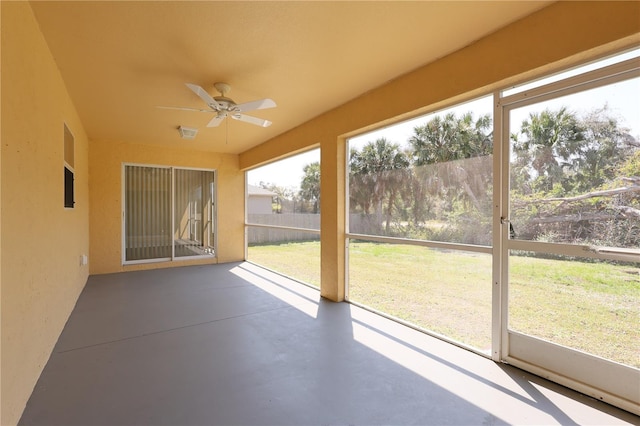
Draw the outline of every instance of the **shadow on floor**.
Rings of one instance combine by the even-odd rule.
[[[28,403],[20,423],[24,425],[305,425],[344,424],[437,425],[550,424],[625,424],[632,416],[602,404],[584,404],[580,395],[489,360],[346,303],[334,303],[321,299],[318,291],[248,263],[235,263],[91,276]]]

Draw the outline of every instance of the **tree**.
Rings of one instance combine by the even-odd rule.
[[[488,114],[481,116],[474,121],[472,112],[468,112],[457,118],[454,113],[449,113],[444,116],[437,116],[433,118],[423,126],[417,126],[414,130],[414,134],[409,141],[413,149],[415,165],[420,166],[430,164],[443,163],[449,161],[489,155],[492,154],[492,120]]]
[[[515,213],[512,217],[520,217],[519,232],[523,238],[560,242],[574,242],[625,247],[637,247],[640,235],[640,180],[637,176],[638,143],[629,133],[628,129],[622,128],[605,105],[580,117],[563,107],[555,111],[547,110],[531,114],[522,124],[520,131],[512,137],[515,157],[512,161],[512,208]]]
[[[565,178],[565,169],[572,168],[572,159],[579,155],[581,146],[584,142],[584,129],[579,122],[575,114],[568,111],[565,106],[556,111],[546,109],[539,113],[532,113],[522,123],[519,132],[511,135],[513,143],[513,152],[518,158],[519,172],[526,174],[524,180],[531,180],[533,190],[551,192],[556,184],[562,184],[566,192],[568,183]]]
[[[364,159],[360,152],[356,148],[351,148],[349,156],[349,190],[350,204],[353,210],[360,211],[366,215],[371,214],[372,202],[373,198],[370,196],[374,191],[374,181],[366,176],[365,170]]]
[[[573,167],[575,171],[573,188],[575,192],[589,191],[613,179],[619,166],[636,148],[636,142],[627,129],[620,127],[616,118],[611,115],[607,105],[602,108],[593,110],[580,120],[585,142],[579,146],[580,155],[573,162]]]
[[[276,194],[276,199],[274,204],[272,204],[273,211],[278,213],[282,213],[287,210],[293,208],[290,206],[296,204],[291,200],[295,200],[295,193],[293,189],[288,187],[284,187],[278,186],[276,184],[260,181],[258,185],[260,187],[268,190]]]
[[[373,205],[377,224],[381,224],[383,213],[386,219],[385,230],[389,234],[394,206],[409,165],[409,160],[398,144],[390,142],[385,137],[366,144],[361,151],[352,150],[350,158],[350,194],[355,205],[360,205],[367,214]]]
[[[319,212],[320,196],[320,162],[314,162],[303,167],[304,175],[301,182],[301,188],[299,192],[299,195],[302,200],[309,202],[313,204],[313,213],[316,214]]]
[[[479,212],[482,208],[477,195],[486,193],[491,175],[483,166],[479,171],[473,161],[460,161],[492,155],[492,119],[487,113],[474,120],[472,112],[468,112],[459,117],[452,113],[435,117],[422,126],[417,126],[409,142],[413,150],[413,163],[416,168],[414,172],[421,183],[426,186],[430,194],[446,198],[446,202],[452,203],[455,198],[463,196],[466,203],[474,206]],[[418,205],[414,205],[414,211],[425,210]]]

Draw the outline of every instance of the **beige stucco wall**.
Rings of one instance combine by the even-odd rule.
[[[1,205],[2,209],[0,242],[2,299],[1,304],[1,425],[11,425],[17,422],[41,372],[88,276],[89,266],[80,266],[80,256],[89,252],[88,142],[84,130],[28,3],[2,1],[1,6]],[[75,209],[65,209],[63,205],[63,125],[65,121],[75,137]]]
[[[221,154],[189,149],[170,149],[161,147],[117,142],[91,141],[89,158],[90,170],[90,234],[91,274],[109,273],[122,271],[218,262],[242,261],[244,257],[244,173],[239,170],[237,155]],[[122,163],[131,163],[212,169],[217,170],[217,196],[218,250],[217,259],[211,259],[152,263],[122,266]]]
[[[322,246],[321,287],[323,296],[338,301],[344,298],[344,262],[345,220],[344,214],[345,138],[368,130],[422,114],[456,102],[491,93],[496,90],[591,60],[640,43],[640,2],[571,2],[555,3],[480,40],[456,52],[398,78],[308,122],[241,154],[240,168],[248,169],[320,143],[321,149]]]

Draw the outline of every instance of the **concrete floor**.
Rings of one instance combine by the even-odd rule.
[[[317,291],[246,262],[91,276],[27,405],[20,425],[387,425],[477,425],[522,424],[603,425],[640,423],[640,418],[507,365],[501,365],[351,305],[321,300]]]

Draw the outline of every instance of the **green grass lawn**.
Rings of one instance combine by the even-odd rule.
[[[640,267],[636,266],[523,257],[510,257],[511,284],[509,297],[510,303],[509,325],[511,329],[519,331],[629,365],[640,367]]]
[[[318,288],[320,287],[320,241],[312,241],[310,242],[296,242],[272,244],[248,246],[248,260]]]
[[[491,255],[442,251],[408,245],[397,245],[351,242],[349,253],[349,293],[350,299],[477,348],[488,353],[491,346]]]
[[[639,265],[619,265],[513,256],[510,260],[511,281],[509,299],[509,329],[532,335],[635,367],[640,367],[640,271]],[[351,242],[349,250],[349,299],[485,351],[489,351],[491,340],[491,255],[465,252],[431,249],[417,246]],[[249,260],[318,287],[320,280],[320,244],[316,241],[249,247]]]

